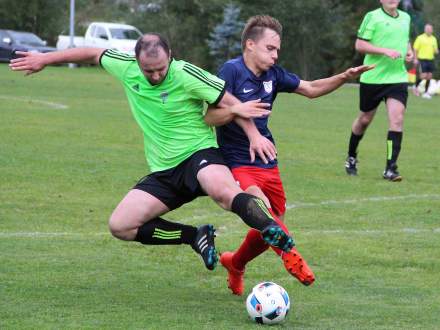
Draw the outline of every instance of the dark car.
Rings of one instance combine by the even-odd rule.
[[[46,41],[41,40],[39,37],[32,33],[26,32],[17,31],[9,30],[0,30],[0,62],[9,62],[11,58],[16,58],[15,51],[25,51],[45,53],[57,50],[55,48],[46,46]]]

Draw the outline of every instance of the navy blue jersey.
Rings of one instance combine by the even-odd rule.
[[[298,76],[287,71],[280,66],[274,65],[267,71],[258,77],[246,67],[242,56],[228,61],[220,68],[218,76],[226,82],[226,90],[243,102],[259,99],[264,103],[270,103],[270,111],[276,97],[279,92],[292,92],[299,86],[300,80]],[[276,160],[270,162],[266,165],[257,154],[254,164],[250,162],[249,141],[247,136],[241,128],[233,121],[225,125],[217,128],[217,138],[220,148],[229,167],[232,168],[242,166],[255,166],[263,168],[271,168],[277,165]],[[268,117],[263,118],[256,118],[254,121],[260,133],[274,143],[274,140],[268,126]]]

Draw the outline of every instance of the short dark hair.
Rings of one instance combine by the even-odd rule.
[[[137,41],[135,48],[135,53],[136,59],[139,59],[140,53],[144,51],[146,55],[150,57],[158,57],[158,48],[162,48],[169,57],[170,53],[170,49],[168,41],[165,37],[158,33],[147,33],[140,37]]]
[[[276,32],[281,38],[282,34],[282,26],[280,22],[276,19],[270,16],[266,15],[256,15],[258,16],[253,16],[249,18],[243,30],[241,40],[242,48],[244,51],[246,44],[246,40],[250,39],[254,41],[258,41],[262,36],[265,30],[266,29],[270,29]]]

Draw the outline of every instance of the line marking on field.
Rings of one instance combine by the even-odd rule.
[[[352,204],[364,203],[371,202],[383,202],[390,201],[407,200],[440,199],[440,195],[436,194],[410,194],[412,195],[396,196],[381,196],[362,198],[358,199],[336,200],[331,200],[312,203],[304,203],[300,202],[292,204],[288,204],[285,208],[289,209],[315,207],[331,205]]]
[[[0,95],[0,99],[4,99],[9,100],[24,102],[35,103],[50,107],[54,109],[66,109],[70,108],[68,106],[64,104],[46,101],[27,98],[8,96]]]
[[[427,229],[407,228],[401,228],[403,229],[387,230],[372,229],[358,230],[335,229],[327,230],[302,230],[301,235],[307,236],[310,235],[324,235],[328,234],[335,235],[339,234],[344,235],[350,234],[353,235],[369,235],[392,234],[424,234],[429,233],[440,234],[440,228]],[[111,237],[111,233],[107,232],[84,233],[66,232],[0,232],[0,238],[52,238],[56,237],[71,238],[90,238],[106,236]],[[218,229],[223,233],[227,233],[228,235],[235,234],[242,234],[244,231],[229,231],[226,226],[222,226]]]

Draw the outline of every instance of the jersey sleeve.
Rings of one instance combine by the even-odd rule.
[[[362,22],[358,31],[357,36],[360,39],[368,41],[372,39],[373,38],[374,30],[374,21],[373,16],[371,12],[366,14]]]
[[[283,68],[278,66],[274,66],[275,70],[276,70],[277,84],[277,92],[294,92],[298,87],[300,83],[300,78],[295,74],[289,72]]]
[[[225,87],[225,82],[221,79],[198,67],[189,63],[185,63],[182,70],[186,73],[185,82],[185,89],[187,93],[195,98],[206,101],[207,103],[215,105],[221,100],[226,90]]]
[[[420,37],[418,36],[415,41],[413,46],[414,50],[418,51],[420,48]]]
[[[136,58],[133,56],[127,54],[113,50],[107,49],[101,56],[99,61],[101,66],[109,73],[117,79],[122,81],[129,66],[136,62]]]
[[[233,94],[234,88],[234,83],[236,80],[236,75],[237,73],[235,68],[233,64],[228,63],[224,63],[226,64],[223,64],[219,71],[218,76],[220,78],[225,81],[226,91],[230,92],[229,93]]]

